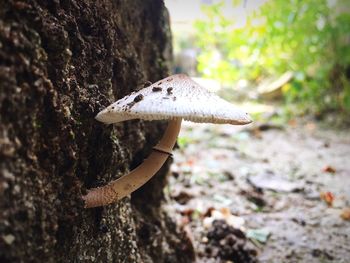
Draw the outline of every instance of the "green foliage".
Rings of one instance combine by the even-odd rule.
[[[195,22],[196,34],[196,43],[201,49],[198,69],[206,76],[218,79],[224,83],[232,83],[241,78],[257,83],[264,78],[272,76],[279,76],[287,71],[292,71],[296,74],[292,82],[283,89],[287,102],[298,102],[302,106],[314,112],[325,110],[341,110],[345,112],[350,112],[350,84],[345,75],[346,68],[350,68],[350,14],[341,8],[347,8],[346,0],[338,0],[335,5],[331,5],[329,0],[270,0],[265,3],[257,10],[248,16],[245,27],[237,27],[235,21],[224,16],[222,11],[224,7],[223,3],[202,7],[208,19]],[[236,5],[243,4],[236,0],[231,3]]]

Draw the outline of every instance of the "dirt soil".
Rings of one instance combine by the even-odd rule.
[[[350,134],[347,130],[336,131],[314,122],[291,122],[284,126],[254,124],[246,127],[184,123],[179,140],[180,148],[174,152],[174,162],[171,168],[172,176],[167,190],[169,197],[167,207],[186,230],[195,247],[197,255],[197,262],[241,262],[230,258],[223,258],[219,252],[227,242],[219,240],[219,248],[209,239],[218,219],[242,231],[247,238],[247,243],[252,246],[246,251],[256,251],[257,262],[350,262],[350,231],[349,210],[350,204]]]

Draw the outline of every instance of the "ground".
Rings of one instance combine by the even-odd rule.
[[[226,241],[219,239],[219,243],[215,243],[208,232],[213,231],[213,220],[220,219],[232,226],[241,229],[247,238],[245,242],[246,248],[255,250],[257,262],[349,262],[350,256],[350,223],[346,210],[350,205],[350,168],[349,164],[350,150],[350,133],[345,130],[335,130],[326,125],[311,121],[293,120],[283,126],[257,123],[242,127],[220,125],[184,123],[179,140],[179,147],[174,154],[169,187],[166,189],[169,197],[167,207],[184,227],[191,238],[196,250],[198,262],[226,262],[231,259],[220,255]]]

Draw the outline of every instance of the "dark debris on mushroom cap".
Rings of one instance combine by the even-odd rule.
[[[173,87],[169,87],[168,89],[167,87],[167,94],[170,95],[172,94]]]
[[[143,95],[142,94],[138,94],[136,97],[135,95],[134,102],[138,102],[142,100],[143,99]]]
[[[160,87],[153,87],[152,90],[154,92],[158,92],[162,91],[162,88]]]

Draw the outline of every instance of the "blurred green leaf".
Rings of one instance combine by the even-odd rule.
[[[181,136],[179,138],[178,136],[177,143],[178,144],[180,148],[186,148],[188,144],[192,143],[193,141],[193,139],[189,137]]]
[[[292,71],[296,73],[296,77],[284,91],[284,95],[287,103],[296,103],[310,111],[338,110],[350,112],[349,92],[347,87],[349,80],[342,77],[350,67],[350,14],[346,12],[347,0],[338,0],[334,6],[328,0],[309,0],[305,1],[295,0],[275,0],[264,3],[259,9],[248,16],[246,25],[242,28],[237,26],[235,19],[223,16],[223,4],[208,5],[203,9],[208,19],[195,22],[196,34],[196,45],[202,50],[198,59],[198,69],[204,76],[218,79],[223,85],[230,85],[240,79],[246,79],[258,85],[262,79],[270,77],[278,77],[287,71]],[[243,5],[243,1],[234,0],[231,5],[236,6]]]

